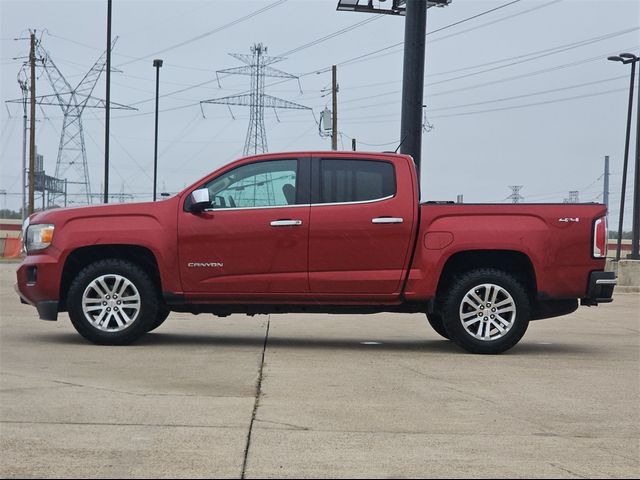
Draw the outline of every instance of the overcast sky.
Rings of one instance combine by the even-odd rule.
[[[570,190],[579,190],[580,201],[602,201],[604,155],[611,155],[611,212],[618,217],[630,67],[605,60],[608,55],[640,51],[640,3],[636,0],[531,0],[511,1],[454,0],[447,8],[431,8],[428,13],[425,103],[432,130],[423,137],[422,197],[426,200],[453,200],[462,193],[466,202],[504,202],[511,192],[508,185],[523,185],[521,192],[527,202],[562,202]],[[110,192],[133,194],[138,201],[152,198],[155,72],[153,58],[165,60],[160,75],[159,190],[175,192],[242,154],[249,114],[247,107],[231,107],[235,121],[225,105],[205,105],[202,113],[199,101],[245,92],[249,87],[248,76],[227,76],[217,83],[215,71],[242,65],[227,53],[248,53],[253,43],[262,42],[275,57],[295,49],[274,67],[299,76],[302,94],[295,79],[266,88],[269,94],[311,107],[316,118],[332,99],[323,92],[331,83],[330,65],[338,64],[340,148],[350,149],[353,137],[362,151],[394,150],[399,142],[402,65],[402,45],[357,59],[361,56],[404,41],[404,18],[336,11],[337,0],[193,1],[155,1],[113,0],[113,35],[118,37],[112,64],[122,72],[112,74],[111,101],[136,107],[137,111],[112,110]],[[23,61],[12,58],[28,55],[28,41],[13,39],[28,36],[28,29],[36,29],[43,46],[74,87],[104,50],[106,39],[106,0],[66,1],[0,0],[0,89],[2,101],[21,98],[16,77]],[[20,207],[22,148],[22,106],[10,103],[1,113],[0,156],[1,182],[0,206],[16,209]],[[330,139],[320,137],[314,115],[306,110],[265,111],[269,151],[330,149]],[[100,193],[103,180],[104,144],[104,110],[85,110],[83,122],[92,192]],[[37,110],[37,144],[48,174],[54,174],[62,121],[61,108],[47,105]],[[37,94],[53,93],[44,75],[38,79]],[[344,33],[303,49],[298,48],[342,29]],[[626,223],[631,224],[631,181],[628,189]],[[93,95],[104,98],[104,76]],[[633,136],[630,167],[636,150]],[[267,86],[280,80],[267,78]]]

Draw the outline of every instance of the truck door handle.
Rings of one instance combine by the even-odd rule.
[[[378,217],[371,220],[373,224],[394,224],[403,223],[403,218],[399,217]]]
[[[281,227],[294,226],[298,226],[302,225],[303,222],[300,220],[275,220],[270,222],[271,227]]]

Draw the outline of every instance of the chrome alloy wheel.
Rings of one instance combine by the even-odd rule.
[[[133,323],[138,316],[141,306],[140,294],[134,284],[123,276],[115,274],[107,274],[94,279],[85,290],[82,297],[82,309],[87,320],[97,329],[107,332],[118,332],[123,330]]]
[[[466,332],[476,339],[484,341],[491,341],[501,338],[511,330],[516,320],[516,307],[514,299],[506,289],[494,284],[481,284],[468,291],[460,304],[459,313],[460,320]]]

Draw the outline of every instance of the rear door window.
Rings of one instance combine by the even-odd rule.
[[[381,161],[334,159],[321,159],[319,171],[319,188],[318,203],[344,203],[370,201],[391,197],[396,194],[396,182],[394,168],[392,163]]]

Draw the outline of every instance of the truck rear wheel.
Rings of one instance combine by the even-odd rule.
[[[477,269],[465,273],[455,280],[443,301],[443,325],[451,340],[471,353],[490,354],[502,353],[517,344],[527,330],[530,317],[530,303],[526,292],[522,285],[511,274],[495,269]]]
[[[104,345],[124,345],[132,343],[152,328],[158,316],[158,305],[159,301],[155,286],[147,273],[135,264],[124,260],[108,259],[95,262],[80,272],[72,282],[67,297],[68,310],[71,321],[78,333],[93,343]]]

